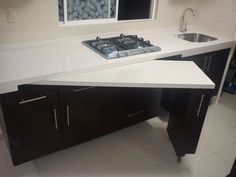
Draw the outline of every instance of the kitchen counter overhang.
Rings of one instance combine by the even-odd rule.
[[[175,88],[198,89],[214,89],[215,85],[202,71],[194,62],[188,61],[168,61],[154,60],[156,61],[151,61],[134,64],[118,67],[91,72],[82,74],[77,74],[69,75],[61,77],[57,77],[33,84],[46,85],[56,85],[79,86],[89,86],[112,87],[133,87],[156,88]]]

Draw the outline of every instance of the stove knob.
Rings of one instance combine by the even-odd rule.
[[[117,50],[116,54],[119,59],[120,55],[120,54]]]
[[[151,47],[149,48],[150,52],[153,52],[153,48]]]
[[[140,41],[144,41],[144,39],[143,38],[139,38]]]
[[[128,56],[129,54],[129,52],[127,51],[125,51],[125,55]]]
[[[125,35],[121,33],[120,36],[121,37],[123,38]]]

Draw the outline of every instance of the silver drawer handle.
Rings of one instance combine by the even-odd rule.
[[[54,119],[55,125],[56,130],[58,130],[58,126],[57,113],[56,109],[54,107],[53,111],[54,115]]]
[[[208,68],[207,66],[207,71],[209,71],[211,65],[212,59],[212,55],[210,55],[209,59]]]
[[[19,102],[19,104],[23,104],[32,102],[40,100],[45,99],[48,97],[46,96],[39,96],[41,97],[34,98],[27,100],[23,100]]]
[[[204,59],[204,64],[203,68],[204,70],[207,69],[207,62],[208,58],[207,55]]]
[[[201,96],[201,100],[198,108],[197,117],[199,117],[201,109],[205,95],[204,94]]]
[[[139,110],[141,111],[134,112],[136,113],[128,114],[128,117],[132,117],[136,115],[138,115],[144,112],[144,110]]]
[[[67,122],[68,128],[70,125],[70,117],[69,106],[67,104],[66,108]]]
[[[95,88],[96,87],[88,87],[79,89],[73,91],[74,93],[83,91]]]

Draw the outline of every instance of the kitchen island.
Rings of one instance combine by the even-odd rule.
[[[164,100],[168,100],[170,117],[167,130],[172,144],[179,160],[186,154],[195,153],[208,107],[215,85],[218,87],[218,97],[227,66],[229,62],[229,50],[234,44],[233,40],[218,37],[218,40],[205,43],[192,43],[176,38],[174,31],[158,33],[154,30],[137,32],[137,34],[143,36],[147,39],[152,39],[152,44],[160,46],[161,51],[110,60],[106,60],[80,43],[92,36],[85,36],[72,39],[49,41],[11,46],[0,46],[0,64],[1,123],[6,141],[10,150],[14,166],[62,149],[67,148],[137,123],[158,116],[158,109],[160,97]],[[206,72],[211,70],[215,60],[223,62],[219,77],[215,79],[210,77]],[[171,102],[165,95],[165,89],[171,89]],[[203,60],[196,55],[207,53]],[[197,61],[203,61],[205,67],[201,68]],[[112,33],[102,35],[106,36],[117,35]]]
[[[212,91],[215,85],[197,66],[194,62],[188,61],[157,61],[151,61],[81,74],[59,77],[31,84],[21,85],[18,91],[4,94],[1,95],[2,117],[1,121],[3,126],[5,138],[8,143],[12,157],[13,163],[17,165],[22,163],[56,151],[61,149],[70,147],[95,138],[135,124],[157,116],[158,116],[159,98],[163,88],[170,88],[175,89],[175,93],[170,111],[170,116],[167,130],[178,159],[190,153],[195,153],[210,100]]]

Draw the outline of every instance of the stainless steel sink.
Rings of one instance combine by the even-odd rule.
[[[194,42],[198,43],[203,42],[207,42],[217,40],[217,38],[203,34],[199,33],[184,33],[176,35],[178,39],[179,38],[190,42]]]

